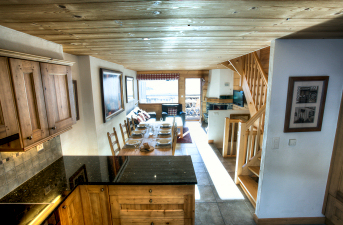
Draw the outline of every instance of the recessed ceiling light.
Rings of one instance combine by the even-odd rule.
[[[159,11],[154,11],[153,14],[158,15],[162,13]]]
[[[150,38],[143,38],[143,40],[150,40]]]
[[[156,1],[152,4],[157,5],[161,4],[161,1]]]

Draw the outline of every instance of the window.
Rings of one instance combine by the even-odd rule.
[[[139,80],[139,99],[140,103],[178,103],[178,80]]]

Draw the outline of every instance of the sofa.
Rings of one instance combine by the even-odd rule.
[[[138,113],[142,111],[143,110],[138,107],[136,107],[128,114],[127,114],[126,118],[132,119],[130,118],[133,116],[135,117]],[[151,121],[156,121],[156,112],[146,112],[149,114],[150,118],[148,121],[150,122]],[[139,124],[140,123],[136,120],[135,119],[135,124]]]
[[[184,126],[185,124],[185,119],[186,113],[182,111],[182,104],[181,104],[175,103],[177,104],[162,104],[162,115],[163,121],[165,121],[167,117],[171,117],[175,115],[176,117],[180,117],[182,120]]]

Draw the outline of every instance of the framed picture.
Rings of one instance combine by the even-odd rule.
[[[77,86],[77,82],[76,80],[72,80],[73,84],[73,88],[74,98],[76,113],[76,120],[80,120],[79,111],[78,96]]]
[[[126,103],[132,102],[134,99],[134,78],[129,76],[127,76],[125,77],[126,87]]]
[[[87,183],[88,181],[87,173],[85,164],[83,164],[69,179],[70,190],[71,189],[72,189],[78,185],[78,184]]]
[[[114,71],[100,68],[101,90],[102,97],[103,115],[103,119],[104,123],[105,123],[116,115],[124,111],[123,95],[122,90],[122,73],[118,71]]]
[[[310,77],[289,77],[289,81],[287,99],[286,112],[285,117],[284,132],[300,132],[317,131],[321,131],[323,117],[325,104],[327,89],[329,78],[328,76],[312,76]]]

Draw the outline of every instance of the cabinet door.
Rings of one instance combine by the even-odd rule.
[[[0,57],[0,139],[3,139],[19,133],[19,129],[17,117],[17,112],[15,106],[15,101],[13,93],[7,58],[3,57]]]
[[[24,147],[28,146],[48,136],[49,134],[43,91],[39,63],[37,62],[15,59],[9,59],[12,76],[13,84],[16,100],[19,118],[22,139]]]
[[[49,129],[51,135],[56,133],[62,130],[75,124],[76,120],[75,107],[73,89],[71,73],[71,66],[65,66],[45,63],[41,63],[41,69],[43,84],[45,99],[46,106],[48,119]]]
[[[59,214],[60,218],[60,224],[63,225],[85,225],[83,216],[81,200],[80,191],[79,187],[78,187],[71,193],[58,209]]]
[[[106,185],[81,185],[80,188],[80,193],[81,191],[83,209],[85,221],[85,225],[108,225],[112,224],[110,214],[109,197],[108,193],[108,189]]]

